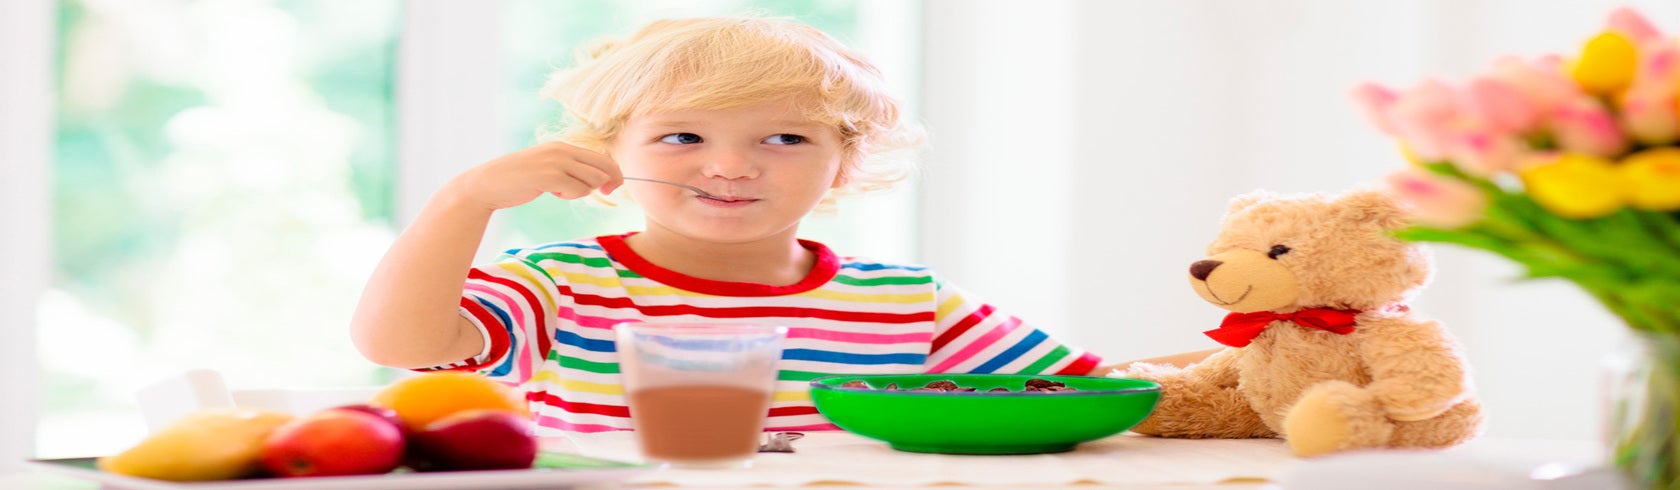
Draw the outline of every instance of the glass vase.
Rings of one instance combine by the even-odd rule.
[[[1606,372],[1611,377],[1606,384],[1606,445],[1610,463],[1621,471],[1634,488],[1653,490],[1680,490],[1680,426],[1674,412],[1680,404],[1680,335],[1635,331],[1628,348],[1610,358]]]

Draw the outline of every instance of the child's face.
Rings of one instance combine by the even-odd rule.
[[[741,243],[795,234],[798,223],[836,183],[842,160],[841,136],[836,128],[808,118],[793,103],[777,102],[723,110],[687,110],[656,113],[631,118],[609,146],[609,152],[625,176],[665,180],[699,187],[724,200],[703,198],[690,191],[659,184],[630,181],[625,186],[648,215],[650,232],[660,227],[694,239],[724,243]]]

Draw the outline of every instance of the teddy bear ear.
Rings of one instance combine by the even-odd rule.
[[[1227,210],[1227,215],[1233,214],[1262,201],[1269,200],[1276,197],[1274,193],[1263,190],[1255,190],[1235,197],[1230,200]]]
[[[1363,189],[1348,193],[1338,200],[1347,216],[1356,221],[1365,221],[1374,222],[1384,229],[1400,229],[1410,222],[1410,212],[1394,196],[1381,190],[1371,189]]]

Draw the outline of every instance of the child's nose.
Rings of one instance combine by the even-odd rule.
[[[727,179],[755,178],[759,172],[749,150],[732,148],[717,148],[707,156],[706,163],[702,172],[708,177]]]

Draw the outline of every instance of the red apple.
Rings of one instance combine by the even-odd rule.
[[[296,419],[278,427],[265,439],[261,453],[264,467],[275,475],[285,477],[352,475],[386,473],[398,467],[405,449],[405,438],[401,429],[377,415],[357,410],[328,409]]]
[[[471,409],[461,411],[436,420],[413,434],[409,447],[416,458],[424,463],[415,468],[429,471],[511,469],[530,468],[538,452],[538,442],[531,433],[528,420],[523,415],[503,410]]]
[[[369,404],[350,404],[331,408],[330,410],[350,410],[363,412],[378,416],[400,429],[405,435],[409,433],[410,429],[404,420],[398,415],[396,411],[390,408],[377,406]]]

